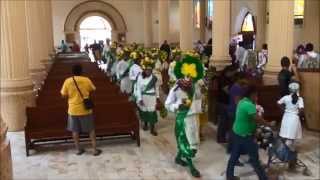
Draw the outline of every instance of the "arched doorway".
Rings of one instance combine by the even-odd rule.
[[[240,34],[242,35],[242,40],[243,38],[244,45],[246,49],[255,49],[255,42],[256,28],[254,16],[249,12],[245,15],[241,26],[241,30]]]
[[[103,43],[106,39],[110,39],[112,38],[111,36],[112,28],[110,24],[107,20],[102,17],[98,16],[89,16],[82,21],[79,26],[80,35],[80,39],[81,49],[84,50],[84,46],[87,44],[89,45],[94,43],[95,39],[97,42],[103,41]]]
[[[93,16],[97,16],[101,17],[109,23],[112,29],[111,34],[112,39],[116,41],[120,41],[125,42],[126,38],[127,27],[123,17],[119,11],[115,7],[108,3],[103,1],[97,0],[88,0],[77,5],[71,10],[66,19],[64,27],[64,31],[66,36],[67,43],[69,41],[74,41],[81,42],[80,35],[80,25],[83,21],[89,17]]]

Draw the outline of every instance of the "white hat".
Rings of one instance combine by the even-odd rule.
[[[295,93],[299,91],[300,87],[299,83],[297,82],[291,82],[289,85],[289,89],[291,93]]]

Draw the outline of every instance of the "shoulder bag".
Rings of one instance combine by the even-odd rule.
[[[83,102],[85,109],[89,110],[93,109],[94,105],[93,101],[89,98],[84,98],[84,97],[80,89],[79,88],[77,83],[74,77],[72,77],[72,78],[77,89],[80,95],[83,100]]]

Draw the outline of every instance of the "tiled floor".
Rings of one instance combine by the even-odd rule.
[[[92,156],[89,152],[81,156],[76,156],[72,145],[60,145],[48,146],[39,148],[37,152],[32,152],[30,157],[25,157],[24,132],[12,133],[7,134],[11,141],[14,175],[14,180],[52,180],[82,180],[93,179],[91,180],[124,179],[128,180],[143,179],[170,179],[179,180],[192,179],[187,169],[175,165],[173,161],[175,156],[176,148],[174,136],[174,121],[172,117],[167,120],[161,120],[158,125],[158,130],[159,136],[155,137],[151,136],[148,132],[141,132],[141,146],[139,149],[135,143],[130,140],[110,140],[97,142],[99,146],[103,151],[102,155],[96,157]],[[195,160],[195,164],[200,170],[203,176],[202,179],[225,179],[225,170],[228,158],[225,152],[225,147],[215,142],[215,128],[209,125],[206,129],[206,140],[201,144],[199,152]],[[303,142],[299,144],[300,158],[308,165],[312,172],[312,176],[303,176],[301,172],[290,173],[284,168],[274,167],[272,172],[280,175],[285,179],[305,180],[306,179],[320,179],[319,173],[320,153],[319,147],[320,143],[319,134],[305,132]],[[251,167],[247,164],[245,167],[237,168],[235,173],[245,180],[257,179]],[[261,159],[265,162],[266,157],[265,152],[261,151]]]

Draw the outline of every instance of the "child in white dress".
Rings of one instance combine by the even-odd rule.
[[[299,115],[303,110],[304,106],[303,98],[298,96],[300,95],[298,94],[300,86],[298,82],[293,82],[289,84],[289,90],[291,94],[283,97],[278,101],[278,104],[283,108],[284,106],[284,114],[282,120],[279,136],[285,139],[285,143],[289,146],[290,149],[295,150],[294,143],[295,139],[301,139],[302,137],[302,128]]]

